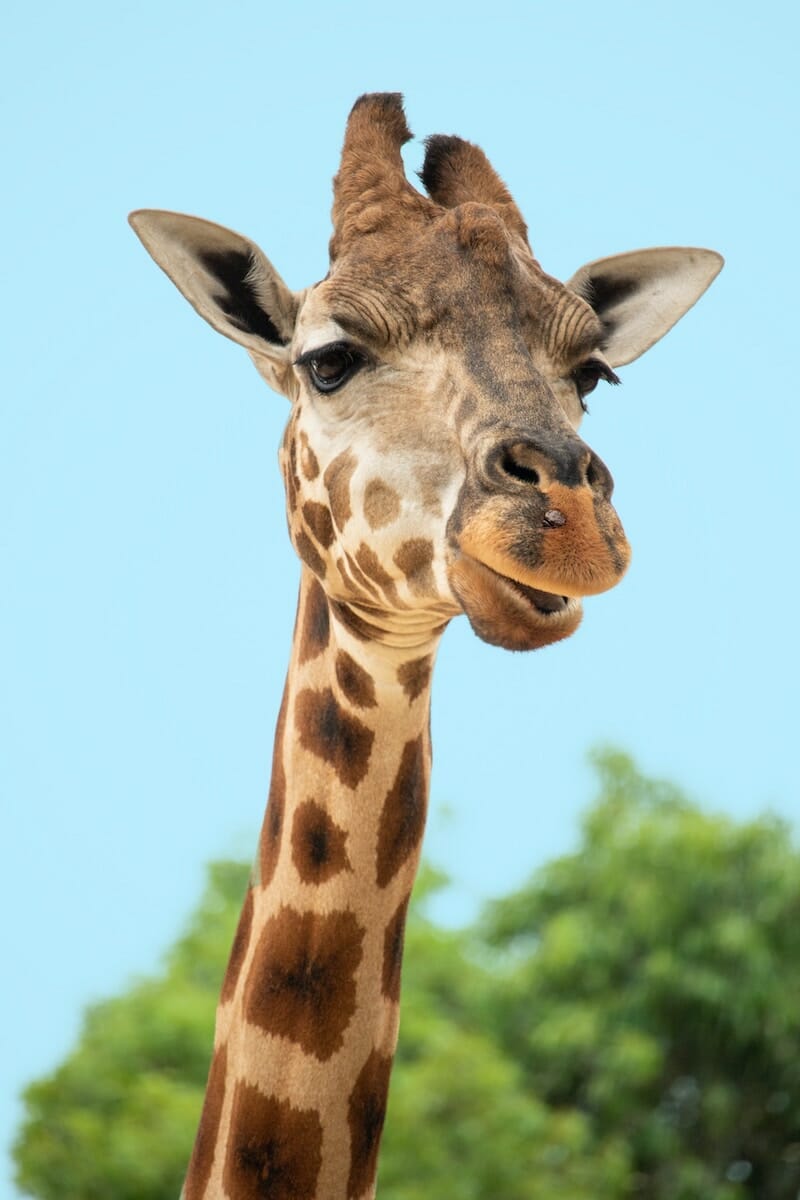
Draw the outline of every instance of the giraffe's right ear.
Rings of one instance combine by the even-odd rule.
[[[260,372],[276,390],[289,395],[292,379],[290,346],[299,307],[299,297],[290,291],[267,258],[253,242],[226,228],[195,217],[159,210],[139,210],[130,214],[129,222],[149,253],[201,316],[218,331],[247,348]]]

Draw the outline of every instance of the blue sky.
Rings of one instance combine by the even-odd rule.
[[[286,536],[275,452],[287,411],[238,349],[206,327],[150,261],[124,221],[128,210],[145,205],[193,212],[250,234],[296,289],[325,274],[331,185],[348,108],[363,90],[403,90],[415,135],[453,131],[482,144],[518,199],[544,269],[563,278],[588,259],[652,244],[704,244],[724,252],[728,265],[709,293],[668,337],[594,400],[584,434],[615,474],[618,508],[634,548],[633,568],[619,589],[587,602],[583,627],[568,644],[520,657],[479,644],[462,618],[447,631],[434,690],[435,763],[428,854],[455,878],[446,916],[468,918],[480,898],[515,885],[535,864],[570,847],[593,787],[585,751],[606,740],[630,750],[647,770],[673,776],[704,804],[745,818],[769,807],[797,821],[797,405],[798,9],[780,4],[631,3],[351,4],[175,3],[51,3],[13,4],[3,23],[4,349],[0,362],[0,779],[7,857],[2,875],[6,974],[1,1131],[8,1136],[18,1115],[13,1098],[25,1081],[52,1068],[74,1041],[83,1006],[153,968],[199,893],[205,861],[220,854],[251,855],[268,781],[271,739],[292,628],[297,570]],[[421,164],[419,140],[407,149],[410,169]]]

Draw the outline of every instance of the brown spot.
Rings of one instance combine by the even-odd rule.
[[[400,498],[397,492],[382,481],[374,478],[366,486],[364,497],[364,512],[369,525],[373,530],[383,527],[396,519],[400,511]]]
[[[360,1197],[373,1185],[377,1168],[378,1153],[385,1116],[392,1060],[372,1050],[357,1079],[348,1103],[348,1120],[351,1138],[351,1158],[347,1194],[349,1198]]]
[[[301,484],[297,468],[297,449],[295,439],[291,438],[288,445],[288,457],[291,480],[295,493],[299,492]]]
[[[361,960],[364,931],[350,911],[319,914],[283,907],[262,928],[244,994],[244,1011],[247,1019],[268,1033],[287,1038],[324,1062],[342,1047],[344,1034],[356,1009],[356,972]]]
[[[335,663],[336,678],[343,693],[350,702],[360,708],[369,708],[377,706],[374,682],[371,676],[345,651],[339,651]]]
[[[380,887],[386,887],[409,857],[419,846],[424,829],[427,803],[427,790],[425,752],[422,734],[405,745],[395,781],[384,802],[379,825],[377,855],[377,882]]]
[[[283,756],[286,727],[287,695],[288,688],[285,688],[276,726],[274,742],[272,773],[265,819],[261,829],[259,854],[260,876],[259,883],[264,886],[270,883],[277,864],[284,818],[286,790],[286,779]]]
[[[377,587],[364,573],[356,561],[350,554],[346,552],[345,557],[346,561],[345,568],[342,572],[343,577],[348,579],[354,592],[358,593],[359,587],[365,590],[376,600],[380,600],[380,593]]]
[[[221,995],[221,1001],[225,1004],[233,995],[249,942],[252,924],[254,903],[252,888],[248,888],[234,938],[224,979]]]
[[[303,747],[330,765],[344,785],[354,788],[361,782],[367,772],[374,736],[373,731],[341,707],[330,687],[321,690],[305,689],[298,695],[296,703],[296,721],[298,734]]]
[[[312,1109],[300,1109],[273,1096],[268,1096],[244,1081],[239,1081],[234,1094],[223,1176],[225,1193],[236,1200],[314,1200],[322,1158],[322,1127],[318,1113]]]
[[[184,1184],[183,1200],[202,1200],[212,1170],[224,1100],[227,1068],[227,1048],[223,1044],[215,1051],[210,1068],[203,1107],[198,1129]]]
[[[303,629],[300,643],[299,660],[301,665],[320,654],[328,645],[330,633],[330,614],[327,597],[319,581],[313,578],[306,590],[303,618]]]
[[[325,471],[323,478],[329,497],[331,514],[337,527],[341,531],[352,514],[350,499],[350,483],[357,464],[357,459],[351,451],[347,450],[338,455],[329,465]]]
[[[324,578],[326,574],[326,565],[313,543],[303,529],[293,531],[293,539],[296,550],[301,559],[310,570],[320,578]]]
[[[355,558],[358,565],[368,578],[382,588],[386,600],[396,608],[404,608],[408,607],[398,596],[395,582],[391,575],[385,571],[376,554],[367,544],[362,542],[356,552]]]
[[[314,452],[310,445],[308,437],[305,431],[301,430],[299,435],[300,443],[300,462],[302,471],[307,480],[312,481],[317,478],[320,469],[318,461]]]
[[[415,538],[404,542],[399,548],[394,557],[394,562],[405,575],[409,588],[417,595],[430,595],[436,591],[435,579],[432,568],[434,552],[433,542],[429,539]]]
[[[294,816],[292,832],[292,848],[293,860],[302,881],[311,884],[321,884],[350,866],[346,850],[347,835],[343,829],[337,825],[323,807],[314,800],[308,800],[299,806]]]
[[[432,670],[432,657],[426,655],[402,664],[397,671],[397,677],[411,703],[428,688]]]
[[[329,509],[324,505],[315,501],[307,501],[303,506],[302,512],[305,520],[319,544],[325,548],[331,547],[335,534]]]
[[[382,975],[382,987],[383,993],[388,999],[398,1002],[400,997],[401,972],[406,918],[410,895],[402,902],[386,927],[384,938],[384,949]]]

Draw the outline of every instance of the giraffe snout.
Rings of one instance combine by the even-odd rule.
[[[534,487],[546,495],[554,484],[571,488],[586,487],[599,498],[609,501],[613,492],[613,477],[603,461],[579,438],[572,436],[538,434],[534,437],[513,432],[493,444],[483,447],[481,472],[487,484],[503,492],[524,493]]]
[[[452,527],[459,549],[503,576],[521,584],[563,597],[580,597],[604,591],[618,583],[630,560],[630,550],[622,526],[610,501],[614,479],[601,459],[575,434],[558,429],[534,433],[513,428],[484,440],[474,448],[471,467]]]

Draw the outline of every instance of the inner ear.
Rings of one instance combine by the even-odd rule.
[[[254,355],[287,358],[300,300],[290,290],[258,246],[238,233],[199,218],[157,210],[140,210],[131,214],[130,223],[150,254],[201,316],[219,332],[244,346]]]
[[[245,250],[231,249],[200,252],[199,256],[202,263],[221,285],[221,289],[213,295],[213,299],[233,327],[244,333],[250,333],[276,344],[285,345],[290,339],[282,334],[270,315],[263,306],[255,281],[257,277],[257,263],[251,252]]]
[[[603,322],[605,336],[602,349],[610,364],[615,367],[631,362],[661,338],[694,305],[722,268],[724,259],[714,251],[696,248],[668,247],[640,250],[595,261],[582,267],[566,285],[590,304]]]

